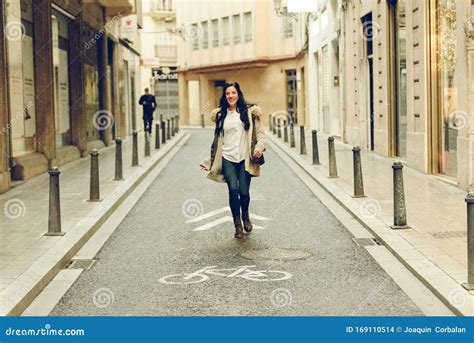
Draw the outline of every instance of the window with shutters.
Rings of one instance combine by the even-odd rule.
[[[244,38],[245,42],[249,42],[252,41],[253,28],[252,25],[252,19],[251,12],[248,12],[244,13]]]
[[[202,47],[203,49],[207,49],[208,47],[208,39],[209,35],[208,28],[208,23],[207,21],[203,21],[201,24],[202,30]]]
[[[223,18],[222,19],[222,29],[223,41],[223,45],[229,45],[229,17],[225,17]]]
[[[212,33],[212,46],[214,47],[218,47],[219,45],[219,34],[218,23],[218,19],[214,19],[211,21]]]
[[[235,44],[239,44],[241,41],[241,29],[240,18],[240,14],[236,14],[238,15],[233,15],[232,21],[233,29],[233,43]]]

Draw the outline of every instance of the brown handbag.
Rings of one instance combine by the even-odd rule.
[[[257,143],[256,133],[255,126],[255,118],[252,114],[252,121],[253,125],[252,132],[251,154],[251,160],[255,163],[260,164],[258,165],[263,165],[265,162],[264,156],[262,151],[262,155],[260,157],[256,158],[253,157],[255,147]]]

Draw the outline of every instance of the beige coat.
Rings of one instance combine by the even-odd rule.
[[[266,137],[263,129],[261,125],[261,121],[262,113],[260,107],[254,105],[248,109],[248,113],[250,126],[248,132],[246,146],[245,169],[253,176],[259,176],[260,172],[260,165],[257,163],[253,163],[251,159],[251,146],[253,125],[252,118],[253,114],[255,118],[255,124],[257,143],[254,150],[262,153],[265,149],[266,143]],[[217,182],[225,182],[222,172],[222,157],[223,137],[223,133],[221,132],[218,138],[217,148],[213,165],[211,166],[211,158],[209,157],[200,164],[210,171],[207,178]],[[221,108],[217,108],[211,111],[210,118],[212,122],[216,122],[216,116],[220,109]]]

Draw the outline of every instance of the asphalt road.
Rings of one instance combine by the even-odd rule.
[[[207,180],[205,172],[199,170],[198,164],[208,153],[212,138],[209,130],[189,130],[192,136],[185,145],[153,183],[97,255],[98,260],[91,269],[85,270],[53,310],[51,315],[348,315],[423,315],[419,309],[371,257],[364,248],[356,245],[342,225],[271,149],[267,150],[261,177],[252,179],[250,212],[270,220],[254,219],[254,224],[262,227],[243,239],[237,241],[233,236],[233,224],[224,217],[231,215],[228,210],[192,223],[186,221],[228,206],[226,185]],[[205,225],[220,219],[221,223],[206,229]],[[293,254],[300,259],[292,260],[283,259]],[[242,256],[251,254],[255,259]]]

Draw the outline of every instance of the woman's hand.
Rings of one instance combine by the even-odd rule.
[[[205,165],[200,165],[200,169],[203,171],[208,171],[207,167],[203,166]]]
[[[262,153],[261,152],[256,150],[255,152],[254,150],[253,157],[254,158],[258,158],[262,156]]]

